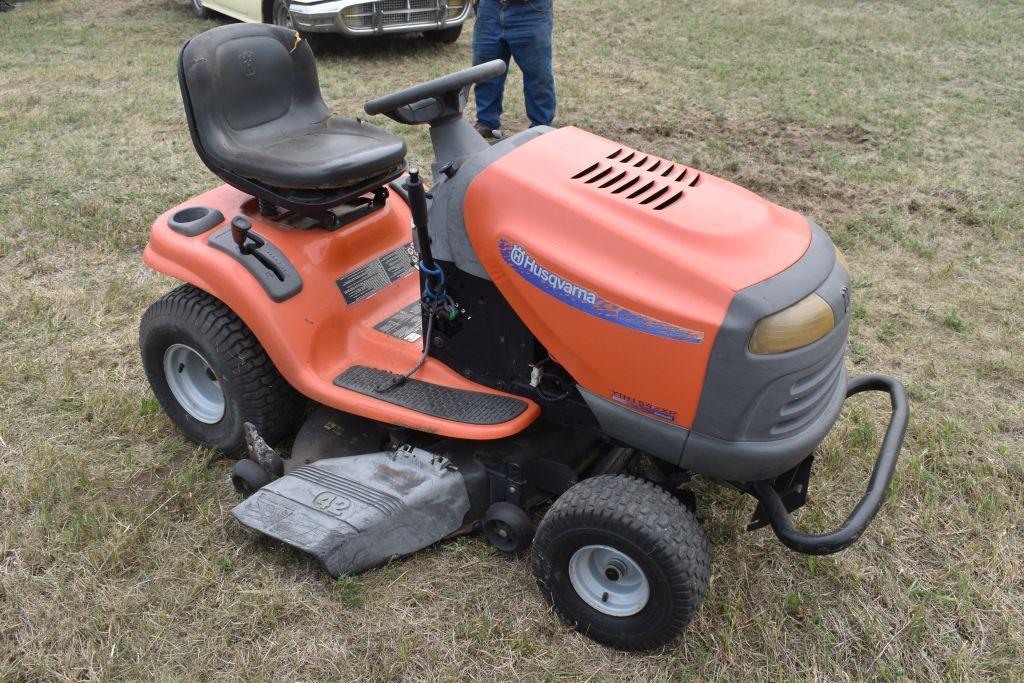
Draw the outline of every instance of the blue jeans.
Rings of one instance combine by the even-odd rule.
[[[523,72],[526,110],[531,125],[550,125],[555,115],[556,101],[554,78],[552,66],[552,0],[529,0],[516,4],[502,4],[497,0],[480,0],[473,35],[473,65],[501,58],[507,65],[512,57]],[[506,74],[478,83],[475,87],[478,123],[493,129],[499,129]]]

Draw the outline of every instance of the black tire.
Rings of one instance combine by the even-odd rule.
[[[289,3],[285,0],[274,0],[271,11],[270,23],[288,29],[294,29],[294,25],[288,7]]]
[[[203,19],[207,19],[209,16],[209,10],[207,10],[203,4],[202,0],[191,0],[191,4],[193,12],[198,18]]]
[[[703,601],[710,577],[710,558],[706,539],[695,516],[666,491],[648,482],[625,475],[606,475],[591,478],[574,485],[554,503],[541,521],[534,540],[533,569],[541,591],[566,623],[596,641],[623,650],[649,650],[668,643],[685,630]],[[569,562],[581,547],[607,546],[631,558],[642,571],[649,587],[649,597],[637,613],[627,616],[615,616],[598,611],[582,598],[570,579]]]
[[[533,525],[529,516],[522,508],[509,502],[495,502],[487,509],[483,522],[483,531],[492,545],[503,552],[510,553],[516,553],[526,549],[532,540],[534,533]]]
[[[205,447],[218,448],[230,457],[240,457],[247,453],[243,425],[246,421],[251,422],[268,444],[273,445],[293,432],[304,411],[306,402],[281,376],[252,332],[224,303],[192,285],[183,285],[172,291],[150,306],[143,316],[140,328],[140,347],[143,365],[153,392],[170,418],[189,439]],[[164,354],[173,344],[184,344],[199,353],[213,371],[224,395],[224,415],[216,424],[207,424],[193,417],[176,399],[168,384],[164,369]]]
[[[425,34],[429,39],[442,44],[453,44],[458,40],[462,32],[463,27],[462,24],[455,26],[433,31],[429,31]]]
[[[250,459],[241,459],[232,467],[231,479],[233,486],[238,494],[245,498],[250,496],[264,486],[270,483],[272,479],[270,475],[262,466]]]

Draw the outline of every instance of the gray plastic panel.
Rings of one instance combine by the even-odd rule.
[[[218,210],[200,206],[194,206],[178,210],[168,218],[167,225],[175,232],[190,237],[199,235],[223,223],[225,219],[222,213]]]
[[[730,305],[711,352],[704,387],[692,429],[707,436],[730,441],[756,441],[782,439],[789,435],[774,430],[792,401],[803,398],[803,382],[823,369],[829,369],[829,375],[821,380],[834,384],[841,368],[849,326],[849,315],[845,309],[849,294],[849,277],[836,259],[833,243],[821,228],[810,221],[812,235],[808,250],[794,265],[776,276],[738,292]],[[762,355],[751,354],[748,349],[749,339],[758,321],[795,303],[816,291],[835,308],[837,324],[831,333],[810,345],[780,354]],[[815,404],[806,408],[816,413],[829,403],[822,388]]]
[[[578,386],[579,391],[597,419],[603,432],[614,439],[671,463],[678,465],[689,435],[689,430],[639,413],[588,391]]]
[[[253,254],[241,254],[232,237],[230,225],[210,236],[207,241],[210,246],[227,254],[243,265],[260,284],[272,300],[279,303],[288,299],[302,290],[302,279],[286,256],[265,237],[253,231],[249,233],[260,238],[266,243],[258,250],[280,270],[281,276],[268,268]]]
[[[450,535],[462,526],[470,504],[463,478],[446,459],[416,448],[404,447],[393,453],[384,452],[321,460],[295,470],[264,487],[233,509],[232,514],[244,525],[309,553],[318,558],[332,576],[362,572],[396,558],[409,555]]]
[[[450,179],[443,175],[435,179],[435,184],[431,191],[432,200],[429,212],[429,222],[432,252],[436,260],[454,262],[459,269],[475,276],[491,280],[480,262],[470,241],[465,222],[464,209],[465,197],[471,183],[486,167],[511,151],[554,129],[545,125],[528,129],[499,142],[488,149],[468,157],[459,166],[456,174]]]
[[[377,390],[398,375],[389,372],[363,366],[351,366],[333,381],[336,385],[380,400],[428,415],[461,423],[485,425],[505,423],[519,416],[527,407],[527,402],[513,397],[481,392],[462,390],[412,379],[383,392]]]

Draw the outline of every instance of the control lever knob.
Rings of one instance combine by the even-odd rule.
[[[231,222],[231,231],[233,239],[239,249],[243,254],[247,254],[250,250],[246,245],[252,225],[251,221],[242,216],[235,216]]]

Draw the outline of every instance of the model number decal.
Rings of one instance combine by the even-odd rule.
[[[594,292],[562,277],[537,262],[522,245],[510,241],[502,237],[499,241],[498,247],[503,259],[519,275],[538,289],[583,312],[610,322],[648,334],[683,342],[700,343],[703,339],[704,333],[668,323],[628,309],[605,299]]]
[[[617,391],[613,390],[612,397],[615,401],[634,409],[647,413],[656,417],[672,421],[676,421],[677,411],[661,407],[648,401],[634,398]]]

